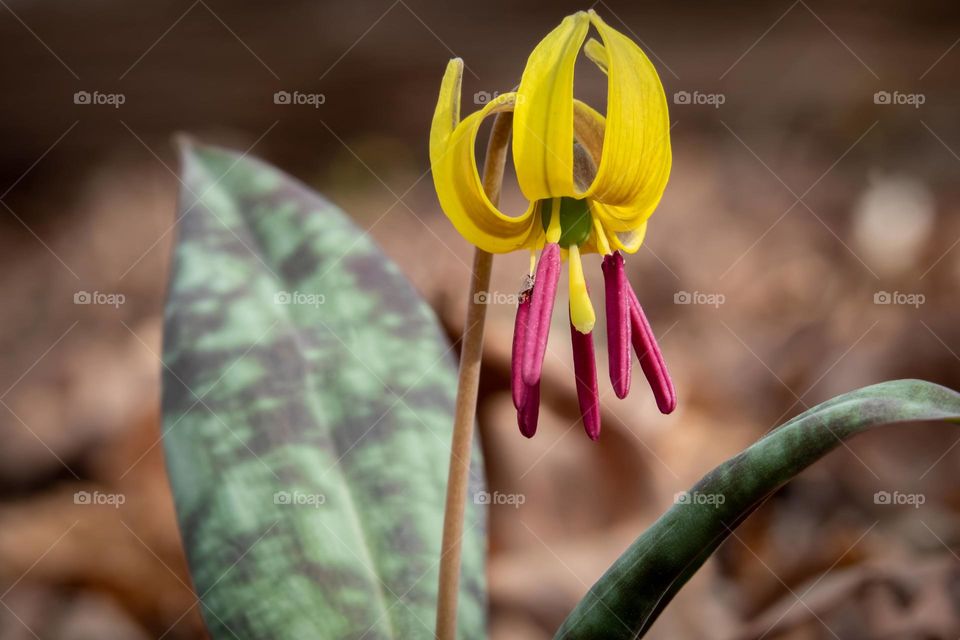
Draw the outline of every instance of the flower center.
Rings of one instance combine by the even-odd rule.
[[[559,208],[560,237],[558,243],[561,247],[566,248],[582,244],[589,238],[592,226],[592,219],[589,205],[586,199],[578,199],[566,197],[540,201],[543,230],[548,231],[553,216]]]

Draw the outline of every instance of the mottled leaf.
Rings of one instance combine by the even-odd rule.
[[[164,446],[184,544],[207,625],[216,640],[391,639],[433,637],[441,531],[456,382],[454,354],[429,307],[382,252],[333,205],[270,166],[214,147],[184,147],[180,217],[165,321]],[[479,508],[468,505],[459,623],[461,639],[485,636],[484,528]],[[480,491],[481,467],[475,458],[473,477]]]
[[[598,581],[563,624],[555,637],[567,639],[623,639],[641,637],[677,592],[743,519],[755,510],[768,495],[854,434],[887,423],[926,420],[958,420],[960,416],[960,394],[941,386],[917,380],[902,380],[882,383],[839,396],[809,410],[776,429],[738,455],[715,468],[688,491],[677,503],[641,535]]]

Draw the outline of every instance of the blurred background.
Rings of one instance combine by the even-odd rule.
[[[517,84],[529,49],[566,14],[587,6],[562,1],[448,3],[423,0],[355,0],[350,3],[152,0],[137,3],[0,0],[0,140],[0,327],[0,639],[205,638],[183,559],[158,440],[161,317],[176,212],[178,162],[172,138],[178,131],[264,158],[321,190],[365,227],[425,294],[453,338],[461,332],[471,251],[436,205],[427,159],[428,127],[445,62],[455,54],[465,59],[464,111]],[[634,538],[700,476],[787,418],[838,393],[886,379],[915,376],[960,389],[960,334],[956,293],[960,280],[960,84],[960,4],[945,2],[783,0],[769,3],[641,2],[603,0],[592,6],[612,25],[640,42],[660,72],[671,108],[674,169],[642,250],[628,261],[630,277],[657,333],[681,400],[673,416],[660,416],[639,374],[628,401],[604,395],[602,440],[591,444],[579,427],[564,318],[557,313],[539,434],[530,442],[518,436],[509,392],[510,304],[491,305],[479,415],[491,490],[525,495],[523,506],[493,506],[490,536],[490,627],[493,638],[548,638],[588,587]],[[659,619],[650,638],[956,638],[960,633],[960,432],[924,423],[879,430],[844,445],[776,494],[729,539]],[[496,258],[493,291],[515,294],[527,263],[520,254]],[[604,79],[585,64],[578,75],[578,96],[602,108]],[[509,183],[503,209],[523,210],[518,189]],[[599,261],[591,256],[584,265],[596,291],[601,286]],[[115,496],[112,504],[89,504],[96,491]],[[910,499],[884,501],[882,491]]]

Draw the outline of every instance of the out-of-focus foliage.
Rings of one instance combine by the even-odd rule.
[[[630,639],[642,636],[673,597],[743,519],[753,512],[770,494],[815,461],[841,444],[846,438],[882,424],[923,420],[960,420],[960,394],[939,385],[916,380],[900,380],[874,385],[836,397],[804,412],[710,472],[687,492],[678,496],[675,505],[649,528],[617,561],[592,588],[563,625],[555,637],[567,639],[619,638]]]

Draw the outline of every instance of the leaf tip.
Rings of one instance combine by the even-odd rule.
[[[186,132],[178,131],[173,134],[172,141],[182,160],[187,155],[192,153],[194,148],[198,145],[194,137]]]

